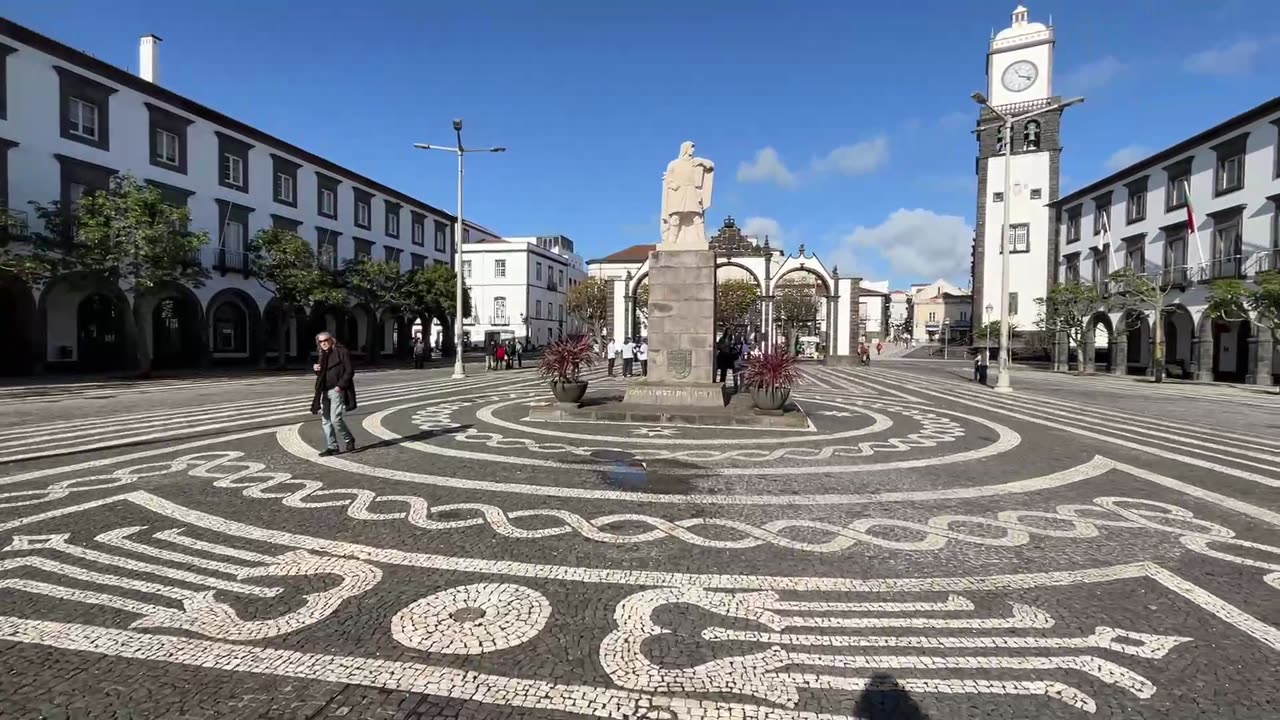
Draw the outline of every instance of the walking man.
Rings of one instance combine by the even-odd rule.
[[[355,441],[344,419],[345,412],[357,408],[354,380],[354,369],[347,350],[329,332],[321,332],[316,337],[318,349],[318,362],[312,366],[317,375],[311,410],[311,414],[320,414],[326,441],[326,449],[319,454],[323,456],[332,456],[344,451],[355,452]]]
[[[609,377],[614,377],[615,359],[618,349],[614,340],[610,338],[606,348],[607,360],[607,371]]]
[[[637,349],[637,358],[640,362],[641,368],[641,375],[647,378],[647,372],[648,354],[649,350],[647,342],[647,338],[641,338],[640,343]]]

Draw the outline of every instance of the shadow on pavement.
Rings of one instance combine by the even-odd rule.
[[[885,673],[876,673],[868,680],[857,702],[856,711],[857,717],[863,720],[930,720],[920,708],[911,696],[892,675]]]

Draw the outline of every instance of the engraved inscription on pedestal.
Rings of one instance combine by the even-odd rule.
[[[689,377],[692,367],[692,351],[687,349],[678,349],[667,351],[667,367],[673,377],[682,380]]]

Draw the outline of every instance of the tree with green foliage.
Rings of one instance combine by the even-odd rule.
[[[393,304],[420,318],[423,325],[423,332],[428,334],[433,320],[440,322],[443,334],[441,349],[443,355],[453,354],[456,350],[455,327],[456,289],[457,275],[448,265],[435,264],[412,270],[407,274],[405,283],[399,292],[399,299]],[[463,316],[470,316],[472,311],[470,292],[464,286],[463,303]]]
[[[1270,270],[1258,274],[1253,285],[1237,279],[1214,280],[1210,285],[1206,313],[1213,317],[1228,321],[1250,320],[1258,327],[1270,333],[1273,344],[1280,343],[1280,271]],[[1248,317],[1251,310],[1253,317]]]
[[[137,367],[140,377],[150,376],[152,361],[149,339],[149,304],[141,300],[171,284],[201,287],[209,274],[199,261],[199,251],[209,240],[207,233],[191,231],[189,209],[167,203],[158,189],[127,175],[113,176],[107,189],[87,194],[71,207],[57,201],[47,204],[31,203],[43,229],[20,247],[6,247],[3,265],[37,289],[58,275],[66,274],[77,282],[120,288],[130,296],[132,311],[128,316],[130,336],[135,339]]]
[[[1060,283],[1050,288],[1045,297],[1035,299],[1040,311],[1035,324],[1043,336],[1051,341],[1060,336],[1065,336],[1069,346],[1074,344],[1080,354],[1084,351],[1084,337],[1088,318],[1101,304],[1100,292],[1092,285],[1075,281]],[[1077,357],[1077,373],[1082,375],[1084,368],[1084,359],[1082,354]]]
[[[285,350],[290,321],[298,308],[307,311],[319,304],[342,306],[347,296],[330,271],[319,267],[316,255],[308,242],[292,231],[276,228],[264,228],[249,240],[249,250],[254,276],[262,287],[275,297],[278,316],[276,343],[279,367],[283,368],[287,362]]]
[[[722,333],[728,333],[733,329],[748,323],[759,303],[760,293],[756,283],[745,279],[735,278],[718,283],[716,302],[716,322]]]
[[[380,320],[384,311],[401,311],[410,281],[408,274],[401,272],[399,263],[375,260],[371,256],[350,260],[343,269],[342,279],[350,294],[356,301],[364,303],[372,314],[367,323],[366,343],[368,362],[376,364],[380,353],[380,335],[383,326]]]
[[[783,322],[784,334],[787,339],[786,347],[790,352],[795,346],[800,328],[803,324],[816,321],[819,308],[816,290],[813,284],[801,282],[785,282],[775,289],[773,306],[776,317]]]
[[[605,279],[592,277],[575,286],[568,294],[567,305],[568,312],[578,318],[579,322],[586,327],[593,338],[603,343],[608,336],[608,315],[612,300],[610,288],[611,283]],[[644,307],[648,306],[647,285],[645,289]]]
[[[1163,331],[1164,310],[1167,303],[1166,299],[1172,288],[1172,283],[1162,273],[1146,274],[1138,272],[1131,268],[1122,268],[1110,273],[1108,280],[1113,290],[1107,302],[1112,309],[1122,311],[1122,318],[1129,318],[1125,330],[1133,330],[1148,311],[1151,315],[1153,350],[1151,357],[1152,382],[1159,383],[1163,381],[1165,369]]]
[[[650,286],[646,280],[636,291],[634,303],[637,314],[647,323],[649,314]]]

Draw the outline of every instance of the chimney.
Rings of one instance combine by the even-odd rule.
[[[162,39],[152,34],[141,37],[139,49],[139,74],[142,79],[152,83],[158,83],[158,47]]]

